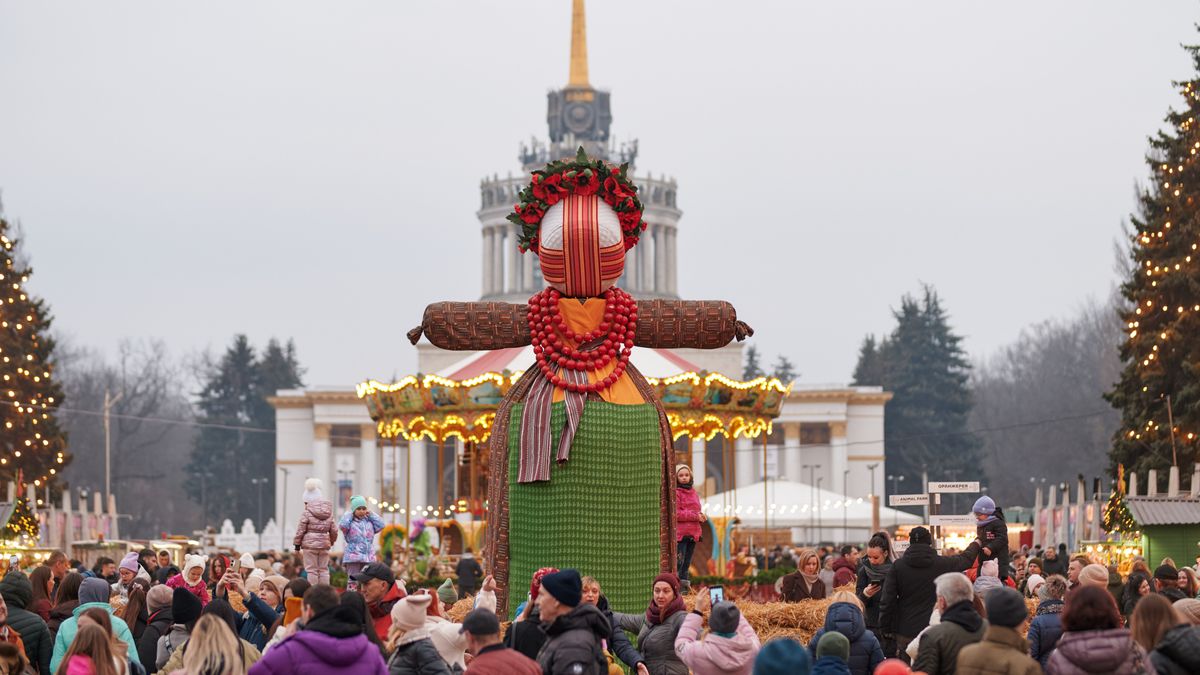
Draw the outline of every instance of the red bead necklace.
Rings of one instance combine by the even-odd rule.
[[[637,303],[627,292],[611,286],[602,296],[605,300],[605,308],[602,320],[595,330],[580,334],[571,329],[559,309],[560,294],[556,289],[548,288],[532,296],[528,303],[528,323],[537,364],[547,379],[555,386],[572,392],[583,393],[597,392],[611,387],[625,371],[634,342],[637,317]],[[558,369],[586,372],[605,367],[615,359],[616,363],[612,372],[601,380],[579,384],[565,381],[558,373]],[[563,343],[564,338],[576,342],[583,350]]]

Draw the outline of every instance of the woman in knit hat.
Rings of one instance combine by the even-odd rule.
[[[1040,601],[1026,634],[1030,656],[1044,668],[1050,655],[1055,648],[1063,632],[1061,616],[1064,605],[1063,600],[1067,591],[1067,580],[1060,575],[1051,575],[1036,591]]]
[[[636,647],[645,659],[645,664],[650,675],[688,675],[689,670],[675,651],[675,642],[687,613],[681,594],[681,583],[674,573],[660,573],[653,581],[651,602],[643,614],[613,613],[613,627],[637,634]]]
[[[157,646],[160,638],[169,632],[173,623],[172,605],[173,589],[161,584],[151,588],[146,597],[148,612],[147,625],[141,636],[136,638],[137,642],[137,649],[141,663],[149,670],[154,670],[157,654]]]
[[[350,510],[340,518],[338,526],[344,536],[345,542],[342,563],[348,574],[347,590],[353,590],[358,586],[355,577],[367,564],[376,561],[373,546],[374,538],[384,529],[384,523],[381,517],[371,512],[368,508],[365,498],[360,495],[353,495],[350,500]]]
[[[430,631],[426,621],[427,607],[435,599],[425,591],[400,599],[391,610],[392,625],[389,634],[388,644],[393,653],[387,664],[391,675],[451,675],[453,671],[437,650],[430,636]]]
[[[206,605],[211,599],[207,585],[204,583],[203,576],[206,560],[202,555],[188,555],[185,559],[184,571],[168,579],[166,585],[172,588],[184,588],[200,599],[202,605]]]
[[[685,464],[678,464],[675,469],[676,491],[676,506],[677,575],[681,582],[682,590],[686,593],[690,588],[690,567],[696,544],[702,539],[702,525],[707,519],[702,510],[701,503],[693,485],[694,478],[690,467]]]
[[[450,621],[445,613],[458,599],[450,579],[446,581],[437,591],[437,598],[429,603],[426,613],[426,628],[437,651],[450,666],[462,669],[466,668],[465,656],[467,645],[466,634],[460,630],[461,624]],[[477,598],[475,608],[485,608],[494,612],[496,607],[496,584],[493,576],[487,576]]]

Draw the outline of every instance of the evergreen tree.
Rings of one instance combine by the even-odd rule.
[[[1124,370],[1107,399],[1122,413],[1122,425],[1116,433],[1110,455],[1110,469],[1115,474],[1119,464],[1144,475],[1148,469],[1167,469],[1174,463],[1186,467],[1197,460],[1197,439],[1200,435],[1200,259],[1200,163],[1200,131],[1194,119],[1200,115],[1200,75],[1176,84],[1185,102],[1181,110],[1171,110],[1166,117],[1167,128],[1151,138],[1147,156],[1153,187],[1140,191],[1138,214],[1133,217],[1132,271],[1120,289],[1127,304],[1121,318],[1128,335],[1120,350]],[[1187,47],[1200,74],[1200,46]]]
[[[772,367],[773,371],[772,376],[778,379],[786,386],[792,382],[796,377],[794,364],[783,354],[778,355],[775,363]]]
[[[748,381],[765,375],[761,367],[757,347],[754,345],[749,345],[745,352],[745,362],[743,372],[743,379]]]
[[[17,483],[18,497],[14,513],[0,533],[0,539],[13,540],[23,534],[36,538],[38,527],[24,498],[31,483],[40,495],[49,482],[53,499],[62,489],[57,482],[58,474],[70,458],[66,451],[66,438],[59,428],[54,412],[63,402],[63,395],[52,365],[55,345],[48,333],[52,320],[45,302],[31,295],[25,287],[33,270],[17,256],[18,242],[12,237],[10,224],[0,216],[0,357],[0,470],[0,486],[12,481]]]
[[[872,338],[866,339],[855,377],[857,383],[881,373],[879,384],[895,395],[885,408],[886,473],[906,476],[908,481],[919,480],[923,471],[928,471],[930,479],[984,480],[979,458],[979,442],[966,428],[971,406],[969,386],[970,365],[960,344],[961,340],[950,328],[947,315],[933,289],[926,285],[921,300],[906,295],[894,315],[898,324],[880,348],[876,347]],[[874,365],[872,359],[878,359],[881,365]]]
[[[854,371],[852,384],[862,386],[881,386],[883,381],[884,353],[887,344],[886,339],[878,344],[874,335],[866,335],[860,348],[858,360]]]
[[[189,497],[202,505],[206,523],[214,526],[227,518],[237,523],[248,517],[257,520],[258,488],[250,481],[254,478],[267,478],[269,482],[260,489],[273,495],[275,450],[274,411],[266,400],[279,389],[300,386],[300,372],[292,342],[282,349],[274,339],[270,342],[261,361],[245,335],[238,335],[209,375],[198,404],[203,426],[192,448],[187,487]],[[264,502],[264,519],[273,515],[272,499]]]

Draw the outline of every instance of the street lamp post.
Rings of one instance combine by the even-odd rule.
[[[258,521],[257,523],[260,534],[263,526],[262,488],[268,481],[266,477],[251,478],[251,483],[257,487],[257,501]]]
[[[819,477],[817,480],[818,505],[817,520],[817,545],[820,546],[820,539],[822,524],[820,509],[820,501],[822,497],[821,492],[821,484],[823,481],[823,477]]]
[[[822,466],[818,464],[802,464],[802,470],[809,470],[810,499],[813,501],[811,508],[816,509],[816,493],[814,479],[814,472]],[[813,521],[815,517],[814,513],[810,511],[810,535],[814,534],[813,529]]]
[[[879,467],[879,463],[875,463],[867,466],[867,468],[871,474],[871,483],[868,496],[874,497],[875,481],[875,470]]]
[[[286,550],[285,541],[286,537],[284,529],[284,523],[286,522],[287,510],[287,495],[288,479],[290,471],[286,468],[281,466],[278,469],[283,472],[284,476],[283,493],[281,521],[278,523],[281,537],[280,544],[280,552]]]
[[[843,530],[842,532],[843,544],[848,543],[848,527],[847,523],[848,509],[848,478],[850,471],[848,468],[843,471]]]
[[[892,481],[892,491],[888,494],[897,494],[898,490],[898,483],[904,481],[905,477],[902,475],[897,475],[889,474],[886,479]],[[898,525],[898,512],[894,512],[894,527]]]

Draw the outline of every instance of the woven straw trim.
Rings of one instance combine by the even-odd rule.
[[[495,302],[439,302],[427,306],[420,326],[409,331],[408,338],[415,345],[423,333],[434,346],[449,350],[492,350],[530,345],[526,305]],[[722,347],[734,340],[743,340],[754,332],[746,324],[737,320],[735,307],[724,301],[687,301],[658,299],[638,301],[638,320],[635,341],[636,346],[662,349],[683,348],[712,349]]]
[[[485,534],[485,561],[490,567],[498,587],[497,600],[497,615],[506,616],[508,611],[509,565],[508,531],[509,527],[509,511],[508,488],[509,474],[508,439],[512,405],[526,398],[533,380],[532,370],[526,370],[524,375],[515,383],[498,407],[490,439],[487,527]],[[630,363],[625,370],[645,400],[651,402],[658,412],[660,433],[663,440],[662,491],[660,518],[660,572],[675,572],[675,519],[673,470],[675,459],[669,421],[664,408],[644,376]]]

